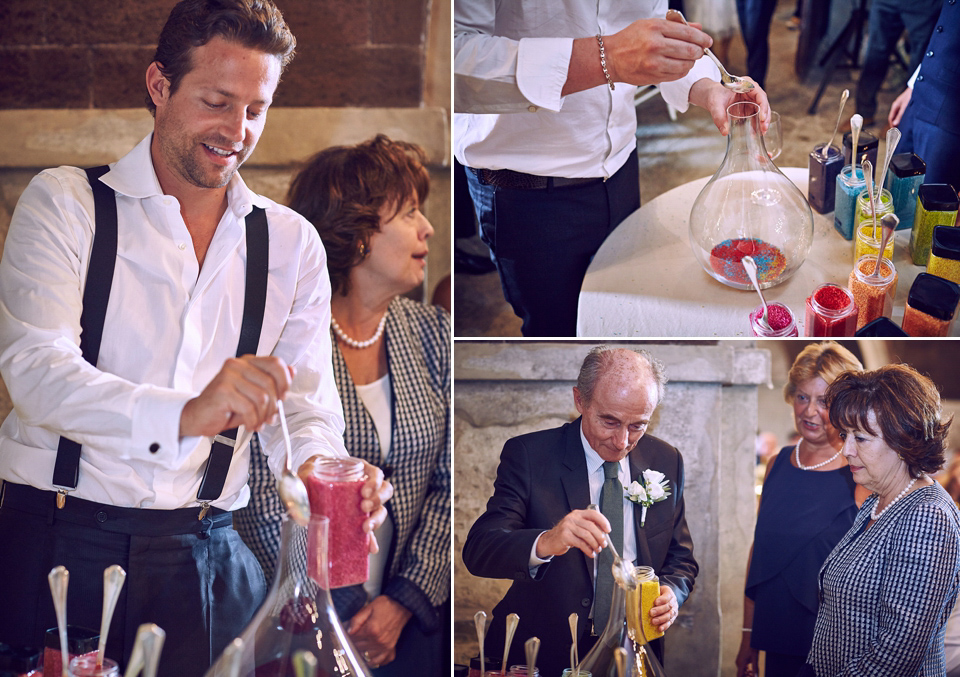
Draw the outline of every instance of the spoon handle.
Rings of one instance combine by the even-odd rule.
[[[223,653],[223,660],[225,671],[225,677],[238,677],[243,653],[244,641],[239,637],[233,640],[225,649]],[[294,664],[296,671],[296,660]]]
[[[529,677],[533,677],[536,673],[535,666],[540,644],[540,639],[537,637],[530,637],[525,643],[525,652],[527,667],[527,673]]]
[[[481,610],[474,615],[475,624],[479,645],[479,650],[481,670],[482,675],[486,670],[484,651],[484,644],[485,630],[487,615],[485,611]]]
[[[879,200],[882,195],[883,186],[885,182],[885,178],[891,161],[901,137],[901,133],[898,128],[893,127],[888,130],[886,135],[885,154],[877,185],[875,189]]]
[[[505,667],[508,663],[509,652],[519,620],[519,616],[515,613],[511,613],[505,618],[506,630],[502,665],[501,672],[503,675],[505,671],[504,665]]]
[[[286,451],[286,467],[288,471],[292,472],[292,446],[287,424],[282,400],[277,399],[277,410]]]
[[[165,638],[165,631],[155,624],[149,623],[140,626],[137,634],[144,633],[143,650],[143,658],[144,662],[143,677],[156,677],[160,655]]]
[[[104,570],[103,579],[104,584],[102,617],[99,642],[98,646],[97,665],[102,666],[105,655],[108,634],[113,614],[127,574],[120,565],[111,565]]]
[[[52,568],[48,575],[48,581],[52,596],[56,615],[60,642],[62,666],[62,677],[67,677],[68,672],[69,660],[67,637],[67,619],[66,615],[67,597],[67,592],[69,581],[69,572],[63,565]]]
[[[821,154],[823,158],[827,158],[829,154],[829,150],[835,138],[841,122],[844,108],[849,96],[849,89],[844,89],[841,98],[840,108],[836,125],[832,135],[826,146],[822,149]]]
[[[574,611],[568,618],[568,623],[571,631],[572,643],[570,652],[571,668],[574,672],[574,677],[578,677],[578,647],[577,649],[578,635],[577,631],[579,615]]]

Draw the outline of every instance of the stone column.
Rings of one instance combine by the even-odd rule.
[[[746,558],[755,519],[754,466],[754,438],[758,428],[757,387],[770,381],[770,357],[752,342],[732,341],[711,343],[676,342],[668,344],[623,343],[627,346],[645,348],[665,364],[669,380],[665,398],[652,419],[649,432],[678,447],[685,458],[687,518],[700,568],[694,591],[681,609],[679,619],[666,636],[666,667],[671,675],[735,675],[734,659],[739,645]],[[459,557],[468,529],[483,510],[492,489],[502,445],[510,437],[563,424],[577,418],[571,391],[583,358],[593,344],[585,342],[461,342],[456,343],[454,436],[455,454],[454,560],[455,572],[455,662],[465,663],[478,651],[472,615],[482,608],[489,616],[510,582],[478,578],[469,574]]]

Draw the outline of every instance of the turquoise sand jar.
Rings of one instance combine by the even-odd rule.
[[[924,184],[919,187],[915,218],[909,244],[912,260],[915,265],[927,265],[932,242],[933,228],[938,225],[955,226],[958,209],[958,196],[956,191],[950,184]]]
[[[896,230],[904,230],[912,228],[916,207],[919,186],[923,183],[925,176],[925,164],[922,159],[912,153],[900,153],[893,156],[890,165],[890,170],[887,174],[884,187],[891,193],[894,206],[894,212],[900,220]]]
[[[834,224],[837,231],[847,240],[853,240],[854,227],[856,218],[856,202],[859,196],[865,189],[865,180],[862,168],[858,163],[855,173],[851,164],[845,165],[837,177],[836,182],[834,212]]]
[[[692,207],[689,224],[690,243],[697,259],[706,272],[721,283],[741,290],[752,290],[753,286],[742,265],[743,256],[751,256],[757,263],[757,281],[761,289],[769,288],[790,278],[805,260],[813,241],[813,217],[809,203],[798,188],[778,170],[767,154],[760,131],[758,105],[748,101],[737,101],[727,108],[729,128],[726,154],[719,168],[697,197]]]
[[[836,178],[844,165],[841,151],[835,146],[830,146],[824,151],[826,144],[818,144],[810,154],[808,161],[809,172],[808,181],[808,200],[812,208],[823,215],[834,210],[836,190]]]

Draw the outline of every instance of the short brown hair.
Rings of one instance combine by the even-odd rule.
[[[807,345],[798,355],[788,373],[788,378],[783,391],[784,398],[788,403],[792,403],[799,385],[819,376],[829,385],[842,373],[849,370],[862,371],[863,367],[859,360],[847,349],[835,341],[826,341]]]
[[[326,250],[333,293],[347,294],[349,290],[349,270],[363,260],[369,248],[370,237],[380,229],[380,210],[385,207],[396,215],[408,199],[415,198],[420,205],[426,200],[429,190],[429,176],[425,166],[426,155],[422,148],[414,144],[392,140],[381,134],[356,146],[337,146],[326,149],[314,156],[292,181],[287,198],[288,205],[309,220],[317,230]]]
[[[868,417],[871,410],[875,413],[880,435],[888,446],[894,450],[906,464],[911,477],[919,477],[924,473],[935,473],[943,467],[947,435],[952,419],[941,421],[941,402],[939,392],[932,381],[908,365],[889,365],[876,370],[867,372],[844,372],[830,385],[826,393],[831,424],[840,431],[862,430],[876,436],[877,432],[868,426]]]
[[[154,58],[162,75],[170,82],[170,94],[176,93],[181,80],[193,68],[192,59],[193,48],[207,44],[215,36],[278,57],[281,62],[281,73],[293,58],[297,41],[284,21],[281,13],[271,0],[181,0],[172,10],[160,34]],[[148,93],[145,106],[154,114],[157,108]]]

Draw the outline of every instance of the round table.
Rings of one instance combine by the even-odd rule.
[[[718,282],[702,269],[689,245],[688,230],[691,205],[710,177],[704,177],[673,189],[648,202],[622,222],[606,239],[587,270],[579,297],[577,335],[584,337],[654,337],[658,336],[721,337],[752,336],[748,315],[759,303],[757,292],[733,289]],[[799,332],[803,336],[805,300],[818,285],[830,282],[846,287],[853,264],[853,243],[844,239],[834,228],[832,211],[824,216],[814,211],[814,241],[807,259],[788,281],[763,291],[767,301],[778,301],[788,306],[797,317]],[[908,247],[910,230],[900,230],[895,235],[894,263],[899,274],[892,320],[900,325],[907,295],[916,275],[926,269],[911,263]],[[807,168],[780,168],[806,196],[808,175]],[[951,325],[951,335],[958,335],[958,321]]]

